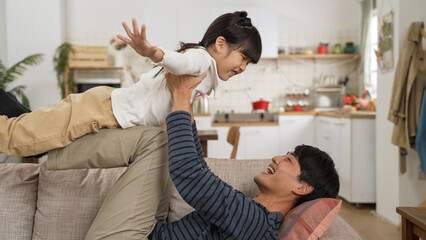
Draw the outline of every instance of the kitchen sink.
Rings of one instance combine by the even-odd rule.
[[[264,112],[254,112],[250,113],[216,113],[214,116],[214,122],[217,123],[244,123],[251,122],[249,123],[262,122],[277,122],[278,120],[278,116],[276,113]]]

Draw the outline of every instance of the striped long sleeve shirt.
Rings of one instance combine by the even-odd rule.
[[[188,112],[176,111],[167,116],[167,131],[169,139],[169,169],[172,180],[183,199],[196,210],[175,223],[162,223],[158,222],[150,236],[150,239],[240,239],[246,240],[251,239],[257,240],[264,239],[277,239],[279,226],[283,220],[283,215],[279,212],[270,212],[263,206],[240,192],[235,190],[211,172],[204,159],[195,124],[191,124],[191,116]]]

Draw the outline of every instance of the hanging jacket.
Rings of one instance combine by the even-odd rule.
[[[394,80],[388,120],[394,123],[394,127],[392,137],[392,143],[400,147],[401,156],[405,157],[406,153],[406,149],[414,148],[420,109],[425,84],[426,68],[426,62],[424,59],[426,53],[422,48],[422,37],[419,30],[423,28],[423,22],[413,22],[410,27],[402,48],[396,69]]]

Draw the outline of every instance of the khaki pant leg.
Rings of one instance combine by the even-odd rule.
[[[80,94],[71,94],[57,105],[44,107],[37,109],[31,113],[27,113],[15,118],[8,118],[4,116],[0,116],[0,151],[9,155],[16,156],[25,156],[36,155],[54,149],[64,147],[77,138],[92,132],[96,132],[101,128],[113,128],[120,127],[112,112],[111,97],[111,93],[114,88],[106,87],[97,87]]]
[[[157,220],[164,220],[167,214],[171,190],[171,181],[168,169],[167,137],[163,129],[159,128],[145,127],[136,127],[125,130],[119,129],[113,130],[116,131],[128,132],[130,134],[113,135],[132,146],[122,149],[114,149],[118,151],[126,152],[130,149],[135,152],[128,154],[132,162],[127,169],[115,184],[104,201],[85,239],[146,239],[152,230]],[[135,139],[132,130],[138,131],[139,139]],[[84,152],[89,153],[90,146]],[[81,139],[89,139],[87,135]],[[72,156],[71,152],[68,156]]]
[[[66,147],[53,150],[48,152],[48,157],[46,164],[47,169],[52,170],[78,169],[93,168],[103,168],[122,167],[127,166],[137,159],[140,146],[140,142],[143,135],[149,128],[143,127],[135,127],[131,128],[125,129],[120,128],[110,129],[100,129],[99,132],[88,134],[74,141]]]

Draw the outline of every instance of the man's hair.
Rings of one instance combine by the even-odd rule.
[[[293,155],[297,158],[300,165],[301,173],[299,177],[299,181],[303,181],[311,185],[315,189],[309,194],[300,196],[294,206],[300,205],[301,203],[319,198],[336,198],[338,194],[340,186],[339,180],[339,176],[335,168],[335,165],[331,157],[325,152],[315,147],[307,145],[300,145],[295,148]]]

